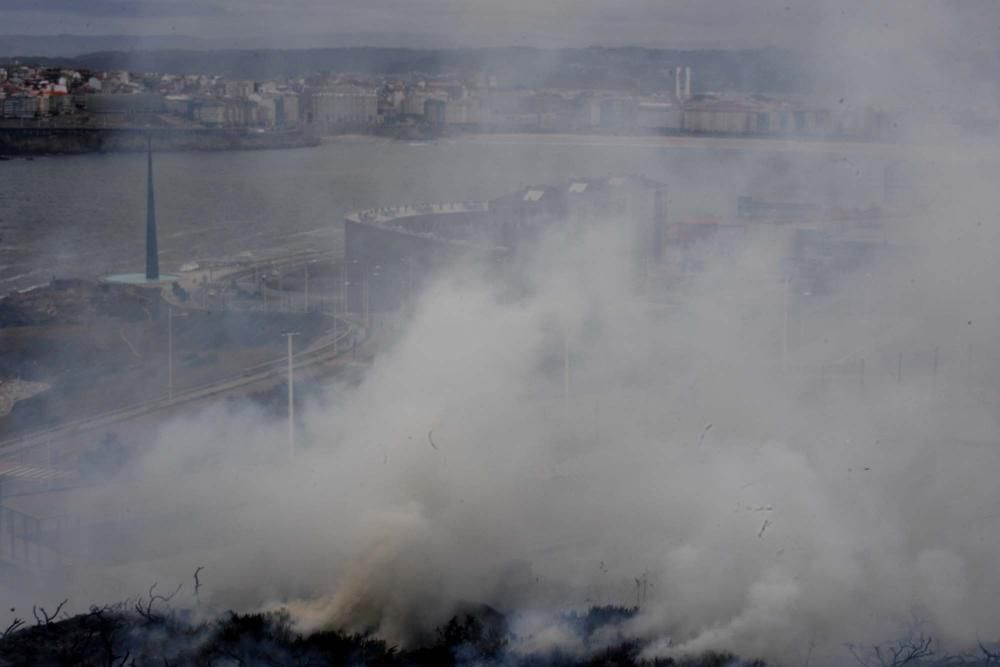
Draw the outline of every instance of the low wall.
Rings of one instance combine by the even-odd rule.
[[[304,147],[317,145],[319,140],[301,132],[253,132],[238,130],[188,129],[157,129],[63,128],[26,127],[22,128],[0,128],[0,155],[76,154],[98,152],[132,152],[145,150],[147,137],[151,137],[154,150],[165,151],[237,150]]]

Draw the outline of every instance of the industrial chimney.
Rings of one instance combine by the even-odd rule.
[[[685,74],[684,97],[685,99],[689,99],[691,96],[691,67],[685,67]]]
[[[681,79],[682,69],[679,65],[675,69],[675,98],[680,101],[682,92]]]

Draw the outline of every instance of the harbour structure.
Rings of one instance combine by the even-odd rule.
[[[559,230],[572,237],[603,221],[613,221],[625,244],[632,249],[636,278],[640,281],[649,263],[659,261],[663,255],[667,221],[666,185],[641,176],[618,175],[605,178],[575,178],[563,184],[530,186],[487,202],[463,202],[413,206],[385,207],[353,212],[345,218],[344,300],[349,311],[392,310],[428,276],[442,266],[457,260],[475,260],[485,265],[513,271],[547,230]]]
[[[151,313],[158,318],[161,291],[174,285],[178,280],[177,276],[160,273],[159,264],[158,235],[156,216],[152,146],[151,137],[147,137],[147,189],[145,237],[145,269],[143,273],[126,273],[106,275],[100,278],[103,283],[122,287],[127,290],[144,296],[149,300]]]
[[[151,281],[158,281],[160,276],[159,269],[157,230],[156,225],[152,155],[151,138],[147,136],[147,209],[146,232],[146,280]]]
[[[427,277],[458,260],[498,270],[498,275],[515,278],[544,234],[556,229],[566,242],[602,225],[618,236],[618,251],[628,252],[634,288],[641,293],[654,284],[671,283],[702,271],[706,252],[731,256],[752,242],[768,247],[782,259],[782,277],[794,276],[804,288],[821,294],[841,275],[852,272],[891,251],[886,235],[886,213],[877,207],[825,209],[809,202],[772,202],[742,196],[737,203],[737,215],[729,219],[703,218],[668,220],[667,185],[641,176],[616,175],[603,178],[574,178],[561,185],[532,185],[489,201],[377,208],[349,213],[345,221],[346,238],[340,301],[355,313],[396,309],[413,294]]]

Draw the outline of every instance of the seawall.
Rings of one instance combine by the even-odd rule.
[[[161,151],[188,151],[243,150],[304,147],[318,145],[319,139],[300,131],[260,132],[244,130],[214,129],[136,128],[36,127],[0,128],[0,155],[42,155],[140,151],[145,150],[147,136],[151,137],[154,149]]]

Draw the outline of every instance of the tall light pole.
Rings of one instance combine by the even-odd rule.
[[[569,419],[570,396],[570,368],[569,345],[569,333],[568,326],[564,320],[562,329],[563,337],[563,362],[564,360],[563,377],[564,410],[567,420]]]
[[[348,288],[353,284],[355,291],[360,283],[361,293],[359,296],[360,304],[360,310],[364,312],[364,294],[366,287],[366,278],[365,274],[367,266],[363,264],[360,266],[362,275],[358,276],[359,261],[353,258],[349,263],[354,267],[346,273]],[[349,288],[347,295],[348,300],[355,298]],[[350,306],[353,313],[353,302]]]
[[[290,458],[294,458],[295,452],[295,429],[294,406],[294,388],[293,365],[293,337],[300,334],[297,332],[284,332],[283,334],[287,339],[287,360],[288,366],[287,373],[288,395],[288,445]]]
[[[364,327],[367,329],[369,325],[369,277],[367,264],[363,265],[362,299],[363,319]]]
[[[168,388],[168,400],[172,400],[174,393],[174,337],[173,326],[174,314],[172,306],[168,306]],[[183,312],[180,317],[186,316]]]
[[[408,270],[407,301],[412,302],[415,292],[414,269],[415,261],[412,256],[408,257],[407,266]]]
[[[340,294],[341,312],[348,313],[347,300],[347,294],[348,280],[346,259],[341,262],[341,285]]]
[[[370,326],[370,314],[371,310],[370,305],[371,280],[380,276],[379,272],[380,266],[376,264],[373,271],[369,269],[367,263],[365,266],[363,297],[364,295],[364,325],[367,330]]]
[[[782,370],[787,370],[787,362],[789,342],[789,299],[791,287],[791,277],[789,274],[785,281],[785,288],[783,292],[783,323],[782,346]]]
[[[309,261],[304,266],[304,311],[308,313],[309,307]]]
[[[172,306],[168,306],[168,400],[173,400],[174,373],[173,362],[173,311]]]

